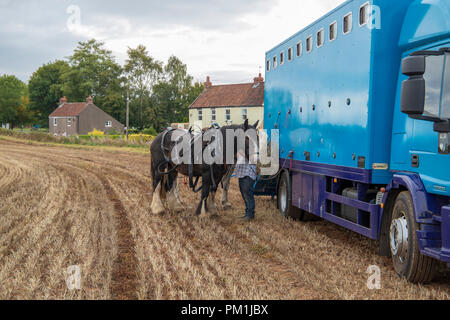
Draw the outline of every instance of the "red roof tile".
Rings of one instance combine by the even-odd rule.
[[[68,117],[77,116],[86,108],[88,104],[85,102],[83,103],[65,103],[63,104],[54,111],[49,117]]]
[[[264,103],[264,81],[255,85],[255,83],[226,85],[220,85],[207,87],[199,97],[194,102],[189,108],[203,108],[226,107],[256,106],[262,106]]]

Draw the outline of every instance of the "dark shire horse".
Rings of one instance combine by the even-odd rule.
[[[195,191],[197,183],[201,177],[202,181],[202,195],[201,200],[196,211],[196,215],[206,216],[208,214],[217,215],[217,210],[215,199],[217,190],[224,177],[229,175],[233,165],[227,164],[227,134],[228,130],[242,130],[245,132],[250,129],[257,129],[259,121],[251,127],[247,121],[242,125],[238,125],[226,126],[219,129],[222,134],[223,145],[221,147],[223,158],[222,164],[206,164],[203,157],[193,165],[183,164],[176,165],[172,159],[172,153],[178,141],[174,142],[180,135],[180,130],[167,130],[156,137],[151,146],[151,173],[153,181],[153,198],[151,209],[154,214],[161,214],[165,213],[165,208],[162,200],[167,199],[169,211],[179,211],[185,209],[179,195],[177,183],[179,174],[189,177],[190,187]],[[202,151],[215,141],[203,142],[203,135],[205,131],[200,134],[195,135],[189,131],[182,131],[183,138],[188,138],[191,142],[190,146],[192,155],[191,162],[194,157],[194,139],[201,139],[202,143]],[[235,164],[237,159],[237,139],[235,136],[233,157]],[[245,153],[248,154],[250,149],[250,141],[246,138],[245,147]],[[177,133],[178,134],[173,140],[172,136]],[[197,180],[193,184],[193,178]],[[179,152],[177,148],[175,152]]]

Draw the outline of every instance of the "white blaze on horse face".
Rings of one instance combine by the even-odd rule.
[[[268,176],[274,175],[278,172],[280,163],[279,158],[280,147],[279,142],[279,130],[271,130],[270,149],[269,148],[269,139],[268,135],[267,130],[260,130],[260,137],[259,141],[260,147],[260,158],[259,160],[262,166],[261,169],[261,175]]]
[[[208,165],[219,164],[217,165],[222,165],[224,161],[223,152],[223,136],[221,131],[213,128],[206,131],[203,137],[203,141],[208,143],[208,144],[203,153],[204,163]]]

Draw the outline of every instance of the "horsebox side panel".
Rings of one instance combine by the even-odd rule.
[[[400,59],[395,41],[398,37],[406,8],[414,0],[401,0],[394,2],[383,0],[375,0],[368,3],[378,5],[380,13],[381,29],[371,28],[367,25],[359,26],[359,9],[368,1],[354,0],[345,3],[267,53],[265,61],[270,61],[270,69],[266,74],[265,113],[264,127],[268,130],[280,129],[280,155],[282,159],[288,158],[289,152],[294,151],[294,160],[311,162],[318,165],[331,165],[342,168],[356,168],[372,170],[375,164],[389,164],[392,126],[392,116],[397,67]],[[371,177],[375,183],[386,184],[391,180],[391,174],[386,170],[375,172]],[[343,34],[343,18],[350,13],[352,14],[352,31],[347,34]],[[329,38],[329,27],[333,22],[337,22],[337,38],[332,42]],[[323,46],[317,47],[317,35],[320,30],[324,31],[324,41]],[[314,43],[311,52],[307,52],[306,43],[311,35]],[[302,43],[302,54],[297,58],[296,49],[297,43]],[[289,62],[288,51],[291,47],[293,51],[293,59]],[[285,63],[280,65],[280,53],[285,54]],[[273,69],[273,57],[277,57],[278,67]],[[380,69],[377,73],[374,66]],[[384,93],[382,88],[388,88]]]
[[[294,151],[294,160],[348,167],[358,167],[358,157],[370,158],[370,134],[368,130],[369,116],[368,108],[369,100],[370,74],[371,29],[358,27],[359,6],[364,2],[354,0],[346,3],[337,10],[321,19],[279,46],[267,53],[266,59],[271,61],[272,69],[266,73],[265,116],[265,129],[280,129],[280,155],[283,160],[288,157],[289,152]],[[351,11],[353,15],[353,27],[349,34],[343,34],[343,17]],[[329,25],[336,21],[338,25],[337,40],[329,41]],[[324,29],[324,45],[317,48],[317,32]],[[311,52],[307,52],[306,47],[307,40],[312,34],[313,46]],[[296,44],[302,42],[303,50],[301,57],[296,56]],[[293,48],[294,56],[292,61],[288,60],[288,48]],[[284,65],[279,64],[281,51],[285,53],[285,61]],[[279,66],[273,70],[273,59],[276,55]],[[364,169],[370,169],[370,162],[365,162]],[[305,156],[305,152],[309,153],[309,160]]]

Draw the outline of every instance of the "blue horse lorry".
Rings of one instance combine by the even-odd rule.
[[[450,25],[450,0],[350,0],[266,53],[266,80],[264,130],[280,129],[280,156],[281,172],[276,181],[279,209],[286,216],[301,218],[310,215],[319,217],[373,239],[379,240],[381,256],[392,256],[395,269],[399,275],[414,283],[431,282],[439,261],[450,264]]]

